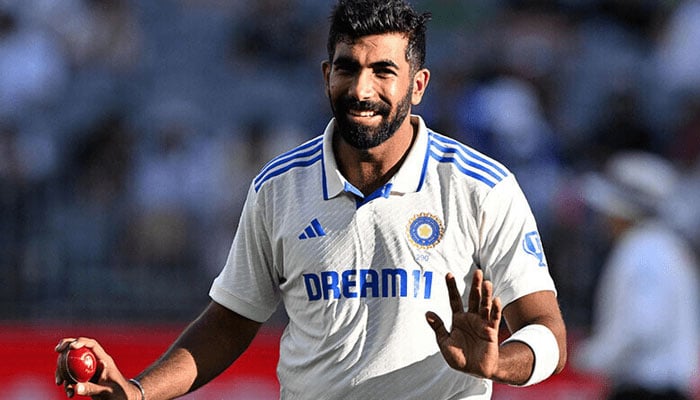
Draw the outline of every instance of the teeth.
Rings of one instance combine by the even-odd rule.
[[[373,117],[375,114],[375,112],[371,111],[351,111],[351,114],[362,117]]]

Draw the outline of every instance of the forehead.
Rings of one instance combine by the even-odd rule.
[[[408,64],[406,57],[406,52],[408,44],[408,40],[405,35],[398,33],[390,33],[386,34],[370,35],[358,38],[352,41],[342,40],[336,44],[334,57],[334,61],[340,58],[349,58],[361,62],[365,62],[369,63],[380,60],[388,60],[393,61],[396,65]]]

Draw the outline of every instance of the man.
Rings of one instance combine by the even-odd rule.
[[[118,371],[113,361],[93,339],[63,339],[57,348],[90,346],[105,365],[98,383],[65,386],[68,392],[118,399],[168,399],[196,389],[217,376],[240,356],[281,300],[290,319],[281,340],[278,374],[282,399],[490,399],[492,380],[515,385],[534,384],[561,370],[566,360],[565,331],[534,220],[513,175],[499,163],[455,141],[427,129],[420,117],[410,115],[411,107],[420,103],[431,75],[424,66],[426,14],[420,15],[402,0],[341,0],[334,10],[328,42],[329,59],[322,66],[326,89],[334,116],[324,134],[270,161],[253,181],[226,265],[212,285],[210,305],[182,334],[162,358],[130,383]],[[512,341],[498,345],[502,314],[513,334]]]
[[[697,262],[690,245],[661,215],[679,180],[679,174],[668,160],[651,153],[626,151],[614,155],[607,164],[604,174],[593,174],[586,177],[583,186],[585,199],[603,218],[605,228],[614,244],[601,275],[594,306],[593,335],[583,342],[573,359],[579,368],[602,374],[610,378],[613,387],[608,399],[615,400],[639,399],[672,400],[691,399],[700,359],[700,291]]]

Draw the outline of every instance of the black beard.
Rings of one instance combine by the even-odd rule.
[[[376,147],[392,137],[401,125],[409,113],[411,102],[411,91],[409,90],[406,95],[398,104],[395,114],[391,115],[391,107],[385,103],[380,103],[365,101],[359,101],[346,97],[341,98],[336,107],[332,104],[330,104],[336,119],[337,131],[346,142],[357,149],[365,150]],[[382,116],[382,122],[376,127],[372,127],[358,124],[348,120],[347,116],[349,110],[360,111],[372,111]]]

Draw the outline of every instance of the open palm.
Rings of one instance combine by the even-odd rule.
[[[501,319],[501,306],[500,299],[493,297],[493,287],[490,281],[484,281],[482,270],[477,270],[474,274],[468,300],[468,308],[465,313],[460,294],[458,290],[454,276],[448,273],[446,279],[452,313],[452,323],[451,332],[447,331],[443,322],[439,316],[430,310],[426,315],[426,319],[434,331],[440,350],[448,365],[457,370],[474,375],[490,379],[497,370],[499,356],[498,331]]]

